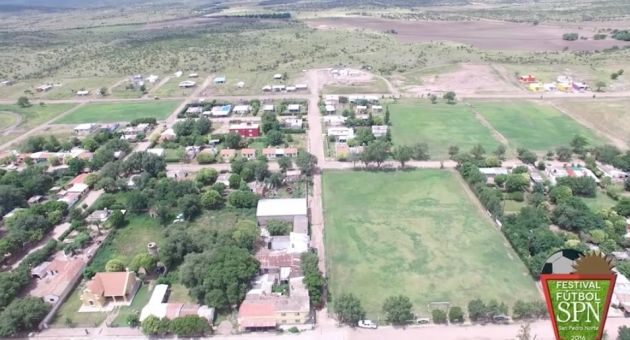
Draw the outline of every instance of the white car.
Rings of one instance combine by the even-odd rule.
[[[370,320],[360,320],[358,323],[358,327],[360,328],[375,329],[377,328],[377,324]]]

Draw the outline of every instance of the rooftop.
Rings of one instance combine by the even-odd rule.
[[[307,216],[307,202],[305,198],[299,198],[297,199],[263,199],[258,201],[256,216],[259,217],[283,216],[300,215]]]

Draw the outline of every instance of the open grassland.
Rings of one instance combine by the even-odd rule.
[[[4,111],[0,111],[0,131],[1,131],[7,128],[15,125],[19,120],[19,116],[16,114]]]
[[[492,137],[492,133],[477,120],[464,104],[451,105],[444,103],[432,104],[427,101],[404,101],[389,106],[391,114],[392,126],[392,140],[395,145],[411,145],[415,143],[428,143],[430,154],[432,159],[441,159],[448,158],[448,146],[456,145],[463,151],[467,151],[475,145],[480,144],[487,150],[494,150],[500,143]]]
[[[7,117],[5,122],[9,123],[7,112],[13,113],[19,115],[21,120],[19,124],[12,129],[5,131],[4,134],[0,134],[0,143],[7,142],[37,126],[38,126],[71,109],[76,104],[48,104],[46,105],[35,105],[25,108],[20,107],[16,105],[0,105],[0,112],[6,112],[2,115]],[[0,129],[9,127],[12,125],[1,125]],[[14,120],[12,124],[16,124]]]
[[[105,266],[108,261],[112,259],[117,259],[128,265],[135,255],[146,252],[146,247],[149,242],[155,242],[159,245],[163,238],[163,228],[156,220],[146,216],[133,216],[129,218],[128,225],[115,231],[115,234],[110,236],[94,257],[90,265],[96,272],[105,271]]]
[[[96,123],[121,122],[128,122],[138,118],[151,117],[162,120],[168,117],[178,105],[179,101],[158,100],[160,101],[131,102],[111,103],[91,103],[80,108],[54,123],[61,124]]]
[[[306,83],[306,80],[300,70],[291,70],[279,65],[273,69],[255,72],[250,72],[239,69],[232,69],[216,72],[213,77],[222,76],[226,77],[226,82],[223,84],[215,84],[211,82],[206,92],[211,95],[255,95],[263,93],[262,88],[267,85],[280,85],[291,86],[300,83]],[[278,80],[274,79],[274,74],[283,74],[287,73],[287,80]],[[242,87],[237,86],[238,82],[243,82]]]
[[[388,87],[386,83],[383,79],[379,78],[374,78],[368,82],[364,82],[345,84],[332,84],[324,86],[323,93],[328,94],[347,94],[370,93],[388,93],[389,91]]]
[[[323,174],[323,187],[325,219],[325,240],[329,281],[333,298],[349,291],[360,299],[370,318],[375,318],[380,315],[383,302],[389,296],[401,294],[408,296],[414,304],[415,311],[421,315],[428,315],[427,304],[431,302],[446,301],[464,307],[472,298],[497,299],[511,305],[516,299],[531,300],[539,298],[534,283],[519,259],[482,211],[473,202],[454,172],[433,170],[388,173],[328,171]]]
[[[54,100],[80,98],[86,98],[77,96],[76,92],[82,90],[86,90],[90,91],[90,98],[100,97],[99,90],[103,87],[108,88],[121,79],[109,76],[101,76],[103,77],[56,78],[51,77],[34,80],[18,80],[14,85],[8,86],[0,86],[0,99],[16,99],[21,96],[27,96],[31,101],[44,100]],[[43,84],[59,84],[62,86],[54,86],[51,90],[44,92],[37,92],[35,88]]]
[[[557,106],[578,120],[599,131],[619,140],[627,146],[627,141],[630,140],[630,99],[598,99],[596,100],[559,100],[554,102]]]
[[[559,146],[568,146],[571,140],[578,134],[586,137],[591,144],[601,144],[605,142],[593,132],[549,105],[539,104],[529,101],[474,101],[470,103],[473,109],[484,117],[499,133],[505,137],[514,148],[524,147],[533,151],[542,152],[552,150]]]
[[[165,80],[161,77],[155,85],[154,83],[153,89],[148,93],[152,96],[163,97],[186,97],[191,95],[198,87],[202,85],[204,81],[208,74],[201,74],[196,78],[187,78],[188,74],[195,72],[185,72],[182,77],[178,78],[171,74],[166,76],[166,77],[170,78],[164,83],[161,82]],[[190,80],[195,81],[197,86],[192,88],[180,88],[179,83],[186,80]]]

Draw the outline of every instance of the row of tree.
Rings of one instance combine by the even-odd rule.
[[[149,316],[142,322],[141,327],[143,333],[150,336],[155,336],[162,337],[171,334],[181,337],[202,337],[211,333],[209,322],[206,318],[195,315],[188,315],[186,316],[178,317],[171,320],[164,318],[161,319],[154,316]]]

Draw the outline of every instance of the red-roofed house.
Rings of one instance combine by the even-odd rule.
[[[126,303],[130,303],[134,296],[139,286],[139,282],[134,272],[99,272],[87,284],[80,297],[81,300],[85,306],[105,307],[110,301],[115,303],[119,302]]]
[[[255,159],[256,155],[256,150],[251,148],[243,148],[245,149],[241,149],[241,156],[247,159],[252,160],[250,159]]]
[[[60,252],[56,254],[53,260],[49,262],[44,262],[31,270],[31,276],[36,279],[34,282],[34,288],[28,293],[32,296],[42,297],[47,302],[53,305],[62,300],[70,292],[81,275],[86,262],[76,258],[68,258]]]
[[[245,299],[239,308],[238,319],[239,326],[241,330],[251,330],[249,331],[275,329],[277,325],[275,302],[271,299]]]
[[[68,186],[70,187],[76,184],[80,184],[85,183],[85,180],[89,174],[85,173],[84,174],[80,174],[78,175],[70,181]]]

